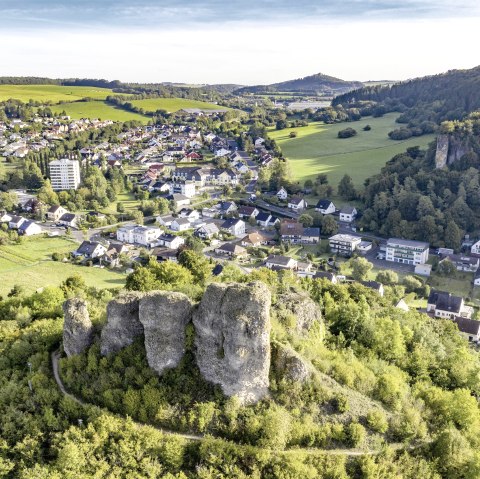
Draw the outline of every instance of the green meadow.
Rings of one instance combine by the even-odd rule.
[[[357,186],[362,186],[366,178],[378,173],[385,163],[395,155],[404,151],[409,147],[416,146],[425,147],[434,139],[434,135],[426,135],[419,137],[414,137],[404,141],[395,141],[388,138],[388,132],[401,126],[394,121],[398,114],[392,113],[379,118],[370,117],[354,122],[329,125],[321,122],[312,122],[307,127],[303,127],[280,130],[271,130],[269,134],[271,138],[276,140],[286,158],[290,161],[292,173],[298,181],[303,182],[308,179],[314,179],[319,173],[327,173],[331,185],[336,186],[345,173],[349,174]],[[348,127],[354,128],[358,134],[354,137],[340,140],[337,135],[339,131]],[[296,131],[298,136],[294,138],[289,137],[290,131]],[[363,127],[368,124],[372,127],[371,131],[363,131]]]
[[[103,100],[109,95],[113,95],[113,91],[110,89],[94,87],[49,85],[0,85],[0,101],[4,101],[10,99],[16,99],[25,102],[32,100],[41,102],[46,101],[53,103],[76,101],[86,97]]]
[[[196,108],[205,110],[226,109],[228,108],[211,103],[195,100],[180,98],[154,98],[150,99],[136,100],[130,102],[135,106],[149,112],[154,112],[158,110],[164,110],[172,113],[182,109],[191,108]]]
[[[122,121],[120,122],[135,120],[139,121],[145,124],[149,122],[149,118],[143,115],[116,108],[103,101],[91,101],[87,102],[77,101],[78,102],[60,104],[52,107],[52,111],[58,114],[63,111],[73,119],[88,118],[92,119],[97,118],[103,120]]]
[[[14,285],[20,285],[24,287],[26,292],[31,293],[42,287],[49,286],[57,286],[68,277],[77,274],[83,277],[87,285],[102,288],[121,288],[125,283],[125,275],[105,269],[80,266],[54,261],[50,258],[53,252],[66,253],[74,250],[79,246],[76,242],[63,238],[36,237],[38,238],[27,238],[20,244],[0,246],[0,295],[6,296]]]

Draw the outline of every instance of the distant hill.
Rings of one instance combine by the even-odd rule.
[[[253,93],[257,94],[262,93],[289,92],[300,92],[321,95],[337,95],[355,89],[361,88],[364,85],[360,82],[352,81],[347,81],[320,73],[306,77],[267,85],[260,85],[241,88],[234,92],[238,94],[249,93]]]

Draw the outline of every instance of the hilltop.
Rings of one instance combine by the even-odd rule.
[[[357,89],[363,86],[362,82],[352,81],[347,81],[320,73],[296,79],[268,85],[260,85],[241,88],[234,92],[238,94],[249,93],[291,92],[297,92],[312,93],[326,95],[337,95],[353,89]]]

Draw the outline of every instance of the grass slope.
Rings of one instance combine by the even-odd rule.
[[[141,108],[149,112],[154,112],[158,110],[165,110],[168,112],[175,112],[182,109],[191,108],[196,108],[206,110],[227,109],[226,107],[201,101],[179,98],[152,98],[154,99],[135,100],[130,102],[135,106]]]
[[[125,280],[125,276],[106,269],[84,267],[52,261],[50,256],[54,252],[64,253],[72,251],[78,246],[75,242],[62,238],[47,238],[40,237],[27,239],[22,244],[14,245],[0,246],[0,295],[4,296],[17,284],[23,286],[28,294],[48,285],[57,286],[68,277],[74,274],[80,274],[89,286],[94,286],[101,288],[123,287]]]
[[[31,99],[37,101],[49,101],[55,103],[62,101],[71,102],[87,97],[91,98],[104,100],[109,95],[114,94],[111,89],[92,87],[64,86],[53,85],[0,85],[0,101],[4,101],[10,99],[16,99],[27,103]]]
[[[80,102],[76,102],[60,104],[51,109],[53,112],[58,114],[64,111],[74,119],[87,118],[97,118],[102,120],[125,121],[136,120],[146,124],[150,120],[146,116],[116,108],[102,101]]]
[[[388,138],[387,133],[401,125],[395,123],[396,114],[392,113],[380,118],[366,118],[356,122],[329,125],[319,122],[312,122],[309,126],[270,132],[270,137],[276,140],[286,157],[290,160],[293,174],[296,179],[303,182],[307,179],[313,179],[320,173],[327,173],[330,184],[336,186],[346,172],[350,175],[357,186],[362,186],[365,179],[379,172],[386,162],[396,154],[403,152],[406,148],[417,145],[423,147],[433,140],[433,134],[409,139],[405,141],[395,141]],[[353,127],[357,132],[357,136],[346,139],[339,139],[337,135],[339,131],[348,127]],[[292,139],[288,137],[291,131],[296,131],[299,135]],[[368,124],[372,127],[372,131],[363,131],[363,127]]]

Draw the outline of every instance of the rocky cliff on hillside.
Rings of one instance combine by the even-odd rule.
[[[459,160],[464,155],[472,151],[472,146],[468,138],[463,138],[452,135],[443,134],[437,137],[437,143],[435,161],[436,168],[442,168]]]
[[[270,358],[270,313],[271,295],[269,290],[261,281],[248,284],[209,284],[198,308],[194,313],[196,360],[201,373],[206,380],[219,385],[227,396],[237,395],[243,403],[249,403],[257,401],[268,394]]]
[[[167,369],[177,367],[185,352],[185,329],[191,318],[193,305],[186,295],[181,293],[164,291],[156,291],[147,294],[139,300],[139,320],[143,326],[145,338],[145,347],[149,366],[160,375]]]
[[[300,334],[308,332],[316,322],[323,328],[323,323],[321,311],[319,305],[312,300],[308,295],[302,292],[293,291],[289,291],[278,296],[275,306],[275,311],[280,322],[290,329]]]
[[[272,350],[272,360],[273,368],[278,379],[284,379],[295,382],[305,382],[310,378],[313,369],[310,364],[291,348],[285,345],[276,343]]]
[[[143,326],[139,319],[139,301],[143,293],[131,292],[122,295],[108,304],[107,309],[107,323],[103,329],[101,335],[101,355],[107,355],[116,352],[133,343],[135,339],[143,334]]]
[[[69,356],[79,354],[92,344],[93,338],[93,327],[90,319],[85,300],[77,298],[73,298],[66,301],[63,305],[64,317],[63,344],[65,353]]]

